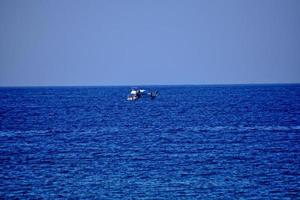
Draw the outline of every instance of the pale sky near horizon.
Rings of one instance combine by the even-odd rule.
[[[93,85],[136,85],[159,84],[221,84],[266,83],[300,83],[300,0],[157,0],[53,0],[49,1],[43,0],[0,0],[0,86]]]

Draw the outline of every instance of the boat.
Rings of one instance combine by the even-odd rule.
[[[147,96],[151,98],[149,99],[153,99],[152,100],[158,96],[159,95],[158,91],[150,92],[147,93],[146,90],[142,89],[139,89],[133,88],[127,98],[128,101],[134,101],[140,99],[142,97]]]

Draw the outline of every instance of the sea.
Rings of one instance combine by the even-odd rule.
[[[207,85],[165,86],[145,86],[141,88],[150,91],[158,90],[160,95],[154,99],[144,97],[136,101],[126,101],[131,87],[6,87],[0,88],[0,199],[156,199],[300,199],[300,84],[269,85]]]

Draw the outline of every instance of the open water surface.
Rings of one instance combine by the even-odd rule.
[[[154,100],[147,99],[131,102],[126,100],[130,87],[82,87],[0,88],[0,199],[183,199],[300,199],[300,85],[234,85],[232,86],[172,86],[146,87],[146,89],[159,90],[161,95]]]

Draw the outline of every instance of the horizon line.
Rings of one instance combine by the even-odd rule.
[[[230,86],[249,85],[299,85],[300,83],[300,82],[288,82],[280,83],[275,82],[271,83],[208,83],[196,84],[198,83],[193,84],[189,83],[185,84],[139,84],[108,84],[96,85],[98,84],[92,85],[44,85],[6,85],[0,86],[0,88],[31,88],[50,87],[128,87],[147,86],[156,86],[160,87],[167,86]]]

